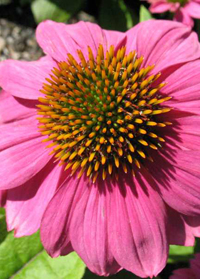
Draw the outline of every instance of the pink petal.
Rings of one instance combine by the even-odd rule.
[[[41,227],[41,239],[44,247],[47,251],[52,257],[56,257],[63,253],[63,250],[70,244],[69,227],[70,220],[77,202],[80,200],[84,192],[88,190],[87,186],[85,187],[78,187],[82,180],[77,180],[73,177],[67,179],[59,189],[50,202],[44,214]]]
[[[173,98],[178,98],[178,100],[187,101],[194,100],[194,96],[197,97],[200,86],[199,76],[200,72],[200,64],[198,59],[197,61],[193,61],[182,65],[175,69],[171,72],[164,79],[167,83],[167,85],[163,88],[163,92],[166,94],[170,94]]]
[[[150,12],[153,13],[162,13],[167,11],[172,9],[171,8],[173,7],[173,4],[172,3],[168,3],[160,1],[160,2],[155,3],[150,6]]]
[[[101,190],[102,186],[102,180],[101,182],[101,186],[94,185],[90,185],[89,193],[85,193],[78,204],[73,213],[70,229],[70,234],[72,245],[74,249],[80,256],[84,261],[91,271],[101,276],[107,276],[116,272],[119,271],[120,267],[114,259],[113,255],[109,246],[109,240],[108,221],[110,217],[109,213],[110,203],[110,194],[108,194],[106,189],[103,191]]]
[[[177,150],[169,149],[168,152],[162,150],[162,157],[160,151],[160,154],[154,155],[154,163],[149,165],[150,170],[156,184],[161,195],[167,204],[174,209],[182,214],[194,216],[200,214],[200,193],[199,189],[200,177],[199,151],[187,150]],[[152,186],[154,183],[152,180]]]
[[[39,97],[44,95],[38,91],[41,89],[46,77],[48,77],[53,67],[56,67],[56,63],[50,58],[46,56],[37,61],[30,62],[24,61],[7,60],[0,63],[0,86],[6,91],[10,94],[14,96],[26,99],[31,99],[35,100]]]
[[[162,143],[163,148],[169,148],[170,144],[170,148],[174,149],[191,150],[195,150],[200,151],[200,132],[198,123],[200,123],[200,117],[195,115],[195,116],[191,115],[188,111],[187,113],[173,110],[167,114],[169,114],[167,119],[171,121],[172,125],[165,127],[165,128],[162,132],[162,137],[164,137],[167,143],[163,144]],[[162,119],[160,115],[159,121],[166,121],[165,115]],[[177,113],[182,115],[181,117],[177,117]],[[158,133],[160,134],[161,131],[159,129]]]
[[[107,30],[103,30],[103,32],[105,36],[106,45],[105,45],[107,50],[111,45],[115,46],[116,50],[121,47],[125,45],[126,43],[126,34],[122,32],[116,31]]]
[[[82,177],[79,181],[78,178],[70,177],[57,192],[56,194],[49,204],[43,218],[41,230],[41,236],[43,244],[45,248],[51,256],[57,256],[60,254],[65,254],[70,252],[65,248],[69,245],[71,239],[73,248],[80,255],[90,269],[97,274],[106,274],[116,272],[119,268],[108,250],[107,234],[106,233],[106,220],[100,216],[102,212],[101,208],[104,205],[100,201],[100,195],[97,188]],[[90,222],[90,226],[88,226],[88,222]],[[99,224],[96,220],[99,220]]]
[[[200,136],[193,135],[185,133],[184,129],[180,131],[179,132],[177,136],[177,134],[170,131],[170,133],[165,135],[164,137],[166,141],[170,141],[175,146],[178,148],[185,150],[185,149],[196,150],[200,151]]]
[[[193,27],[194,23],[192,19],[185,9],[183,8],[182,8],[178,10],[177,11],[174,16],[174,20],[178,22],[181,22],[186,25],[190,27]]]
[[[185,5],[183,9],[190,17],[197,18],[199,19],[200,17],[200,3],[198,3],[194,1],[191,1],[189,2]]]
[[[167,105],[179,110],[180,111],[184,111],[192,113],[199,114],[200,108],[199,96],[200,86],[199,76],[200,72],[200,64],[198,60],[185,64],[171,72],[166,78],[164,77],[167,84],[162,90],[163,94],[171,96],[173,98],[167,102]]]
[[[172,100],[172,101],[167,104],[167,105],[172,107],[181,111],[190,112],[194,114],[200,114],[200,104],[199,100],[189,101],[188,102],[180,101],[180,102]]]
[[[41,137],[41,133],[38,130],[36,116],[32,116],[18,121],[13,122],[3,125],[0,126],[0,151],[4,150],[4,149],[8,148],[35,138]],[[45,149],[45,144],[44,147]]]
[[[50,150],[45,149],[45,144],[41,142],[44,137],[38,137],[36,138],[32,138],[25,142],[20,143],[11,147],[0,152],[0,189],[11,189],[23,184],[29,180],[39,172],[48,162],[52,158],[49,154]]]
[[[195,115],[191,115],[191,116],[176,118],[176,120],[179,126],[182,129],[183,133],[187,134],[200,136],[200,128],[199,130],[200,124],[200,117]]]
[[[190,265],[193,272],[195,276],[195,279],[200,279],[200,253],[199,253],[195,255],[195,259],[190,260]]]
[[[32,234],[37,231],[40,227],[42,217],[46,207],[53,196],[58,186],[59,181],[63,168],[59,166],[54,164],[52,159],[46,166],[31,179],[24,184],[16,188],[7,191],[6,212],[8,230],[12,230],[15,229],[15,236],[19,237]]]
[[[186,225],[195,237],[200,237],[200,220],[199,216],[186,216],[184,215],[182,216]]]
[[[171,278],[169,279],[196,279],[196,277],[193,273],[189,268],[182,268],[184,269],[180,269],[173,271],[173,275],[169,277]]]
[[[197,61],[193,61],[182,65],[174,69],[170,68],[172,70],[164,74],[161,81],[167,82],[167,85],[160,91],[164,94],[171,96],[173,98],[167,102],[167,105],[171,107],[180,111],[183,111],[191,113],[199,114],[200,112],[199,91],[200,93],[200,82],[199,78],[200,72],[200,64],[198,59]]]
[[[4,91],[0,91],[0,124],[7,123],[7,122],[19,120],[33,115],[36,113],[36,106],[35,108],[36,103],[35,101],[18,98],[13,97],[12,95]]]
[[[150,20],[141,23],[135,27],[126,32],[127,36],[127,52],[134,50],[136,50],[139,56],[144,56],[144,61],[143,65],[146,66],[155,64],[154,72],[162,71],[170,66],[191,61],[199,58],[200,54],[200,46],[197,37],[196,33],[191,33],[191,29],[179,23],[174,22],[170,21],[166,21]]]
[[[114,185],[110,194],[109,230],[110,242],[112,252],[117,262],[124,268],[132,272],[141,277],[155,276],[165,267],[168,253],[168,243],[166,235],[166,215],[164,203],[157,192],[152,187],[142,171],[142,176],[138,175],[137,178],[133,178],[132,175],[124,177],[124,175],[120,175],[118,184]]]
[[[95,56],[96,55],[99,44],[101,44],[106,48],[112,44],[116,45],[124,38],[124,34],[120,32],[112,31],[104,31],[97,25],[92,23],[86,22],[79,22],[75,24],[68,24],[58,23],[48,20],[38,25],[36,32],[36,37],[39,44],[44,51],[46,53],[58,61],[65,61],[67,58],[67,54],[69,53],[73,55],[75,59],[79,60],[77,50],[81,50],[87,59],[88,57],[88,46],[90,46]]]
[[[196,227],[194,227],[190,225],[187,224],[184,218],[184,215],[182,215],[176,211],[169,207],[167,207],[167,209],[168,223],[167,221],[168,226],[169,240],[170,244],[175,245],[193,246],[195,243],[195,236],[197,236],[196,231]],[[194,218],[198,219],[195,217],[188,217],[190,218]]]
[[[67,25],[65,23],[67,33],[68,33],[75,42],[80,46],[81,46],[81,50],[87,55],[88,51],[87,46],[90,46],[94,52],[95,56],[100,43],[101,44],[105,47],[105,50],[111,46],[112,45],[116,46],[121,43],[119,42],[124,41],[124,40],[126,36],[123,32],[107,30],[100,29],[102,28],[96,24],[93,23],[80,21],[79,23]]]

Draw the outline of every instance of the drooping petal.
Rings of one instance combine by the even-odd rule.
[[[41,236],[42,242],[44,246],[47,251],[52,257],[56,257],[63,253],[63,250],[68,246],[70,242],[69,229],[70,221],[75,207],[78,202],[81,198],[85,192],[88,193],[88,189],[87,184],[83,187],[79,187],[79,184],[82,185],[82,179],[78,180],[73,177],[67,179],[59,189],[53,198],[50,202],[44,214],[41,226]]]
[[[11,189],[23,184],[29,180],[39,172],[48,162],[52,158],[49,154],[50,150],[45,148],[44,144],[41,142],[45,137],[37,137],[35,138],[31,138],[27,141],[12,146],[0,152],[0,189]],[[7,174],[9,169],[9,175]]]
[[[0,91],[0,124],[3,124],[8,122],[15,121],[34,115],[36,112],[36,102],[32,100],[27,100],[19,98],[14,97],[10,94],[4,91]]]
[[[188,215],[194,216],[200,214],[200,193],[199,189],[200,177],[199,151],[174,149],[169,149],[168,152],[161,151],[163,152],[159,154],[154,156],[154,163],[149,166],[151,174],[154,180],[152,180],[152,186],[155,182],[161,195],[167,204],[175,210],[183,214]]]
[[[22,98],[27,99],[35,100],[44,95],[38,90],[42,89],[42,86],[45,81],[45,78],[47,78],[51,72],[51,68],[56,67],[56,63],[48,56],[42,58],[37,61],[30,61],[32,62],[23,61],[7,60],[0,63],[0,86],[6,91],[13,96]]]
[[[42,217],[46,207],[53,196],[58,186],[59,180],[61,175],[63,171],[63,168],[53,163],[52,159],[41,171],[37,173],[34,177],[24,184],[16,188],[7,191],[6,212],[8,230],[15,230],[15,236],[18,237],[29,235],[35,233],[40,227]]]
[[[113,255],[109,246],[109,237],[113,237],[109,235],[108,226],[108,221],[110,217],[108,208],[111,206],[109,194],[108,194],[106,188],[105,191],[101,191],[102,185],[102,181],[100,188],[96,185],[91,185],[91,188],[89,194],[85,195],[83,199],[79,203],[79,204],[75,209],[73,213],[70,229],[70,234],[72,245],[74,249],[80,256],[84,261],[91,271],[101,276],[108,276],[109,274],[113,274],[119,271],[120,267],[114,259]]]
[[[169,21],[165,21],[150,20],[141,23],[135,27],[126,32],[127,36],[127,53],[132,50],[136,50],[139,56],[144,56],[144,60],[143,65],[147,66],[155,64],[153,72],[157,72],[162,71],[167,68],[174,65],[187,62],[192,61],[200,57],[200,46],[198,42],[196,33],[191,33],[191,29],[182,24],[175,22]]]
[[[112,45],[116,46],[125,36],[123,33],[115,31],[109,31],[103,30],[97,25],[93,23],[85,22],[79,22],[75,24],[71,24],[67,25],[62,23],[57,23],[49,20],[39,24],[36,31],[36,37],[39,44],[44,51],[46,53],[58,61],[66,61],[68,53],[72,54],[75,59],[79,60],[77,50],[81,50],[86,58],[88,58],[88,45],[92,50],[95,57],[100,43],[106,48]]]
[[[168,242],[166,232],[165,205],[157,192],[149,184],[148,180],[145,179],[143,174],[134,179],[130,176],[123,177],[123,175],[120,175],[118,185],[115,185],[111,194],[110,202],[109,227],[110,244],[115,258],[122,267],[132,272],[141,277],[156,276],[165,266],[168,253]]]
[[[68,253],[67,247],[71,240],[73,249],[79,254],[90,269],[94,272],[100,275],[106,275],[117,272],[120,268],[110,253],[108,245],[107,222],[107,212],[105,204],[107,197],[101,196],[98,189],[83,177],[79,180],[72,177],[67,179],[57,192],[56,194],[49,204],[43,218],[41,232],[42,241],[45,248],[51,256],[56,256]]]
[[[195,236],[197,236],[196,232],[197,228],[193,226],[188,224],[185,220],[184,215],[182,215],[176,211],[169,207],[167,207],[167,216],[168,220],[167,224],[170,244],[175,245],[193,246],[195,243]],[[190,219],[192,218],[197,219],[196,217],[189,217]],[[199,221],[198,224],[199,226]]]

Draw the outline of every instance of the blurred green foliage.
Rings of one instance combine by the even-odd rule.
[[[125,5],[124,0],[109,0],[111,1],[106,0],[102,0],[101,3],[99,13],[99,24],[100,24],[102,28],[113,30],[125,31],[130,28],[134,25],[134,12],[129,8]]]
[[[73,0],[1,0],[3,5],[10,4],[12,3],[21,7],[22,9],[26,7],[30,7],[32,14],[36,24],[37,24],[44,20],[49,19],[60,22],[75,22],[78,20],[86,20],[93,21],[99,24],[103,28],[112,30],[125,31],[129,29],[139,22],[141,17],[143,21],[151,17],[149,13],[148,15],[148,10],[143,7],[141,11],[140,10],[141,2],[138,0]],[[85,16],[80,16],[81,11]],[[148,6],[148,4],[144,2],[143,4]]]
[[[153,18],[158,19],[167,19],[171,20],[173,18],[173,14],[169,12],[165,13],[152,15],[149,10],[149,5],[147,1],[143,0],[0,0],[0,12],[2,6],[10,6],[14,5],[19,10],[28,9],[32,14],[32,18],[35,22],[35,26],[42,21],[49,19],[60,22],[74,23],[80,20],[95,22],[103,28],[112,30],[125,31],[131,28],[139,22],[145,21]],[[194,30],[200,35],[200,20],[195,20]]]
[[[140,22],[142,22],[153,18],[152,14],[151,14],[147,8],[145,6],[141,5],[140,10]]]

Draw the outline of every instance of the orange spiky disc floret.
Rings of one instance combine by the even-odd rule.
[[[138,169],[146,158],[152,159],[148,154],[150,149],[158,149],[164,140],[154,132],[155,126],[164,127],[170,124],[169,122],[159,123],[156,120],[157,115],[170,111],[170,108],[163,107],[162,103],[170,99],[170,97],[164,97],[160,95],[159,90],[166,84],[162,83],[155,87],[151,84],[160,77],[160,74],[154,75],[148,75],[154,66],[149,66],[145,68],[141,68],[143,57],[138,58],[134,50],[127,55],[125,46],[116,52],[112,45],[104,55],[103,45],[99,45],[97,56],[94,56],[90,47],[88,47],[88,62],[80,50],[77,51],[81,62],[79,64],[70,53],[66,61],[58,63],[58,68],[53,69],[50,78],[46,78],[49,84],[44,84],[41,92],[45,94],[45,98],[39,98],[38,113],[41,117],[37,119],[43,124],[38,127],[43,135],[49,136],[45,141],[51,141],[48,147],[55,146],[52,152],[55,153],[55,157],[61,161],[61,164],[66,164],[65,170],[71,168],[71,173],[73,174],[78,171],[78,178],[84,173],[94,181],[100,173],[104,181],[107,175],[117,175],[117,170],[120,166],[126,173],[131,170],[134,174],[135,165]]]

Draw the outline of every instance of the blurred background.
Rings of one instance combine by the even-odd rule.
[[[102,28],[121,31],[125,31],[140,22],[151,18],[164,19],[172,19],[172,15],[168,13],[156,15],[151,15],[148,9],[149,6],[147,2],[136,0],[0,0],[0,62],[6,59],[27,60],[36,60],[43,55],[42,51],[38,46],[35,37],[35,29],[40,22],[47,19],[68,23],[74,23],[81,20],[98,23]],[[56,259],[51,259],[44,250],[40,241],[39,232],[32,236],[17,239],[13,237],[13,232],[6,232],[5,212],[0,208],[0,279],[94,279],[102,278],[91,273],[74,252],[65,257],[60,257]],[[157,278],[162,279],[168,279],[174,269],[189,266],[188,260],[193,257],[193,253],[200,251],[200,244],[199,240],[194,247],[187,247],[171,246],[170,250],[170,254],[167,266]],[[108,278],[117,279],[138,278],[127,271],[122,271],[117,274]],[[200,34],[200,26],[199,21],[196,20],[194,30]]]
[[[66,0],[0,0],[0,25],[1,29],[0,34],[0,61],[8,58],[28,60],[34,60],[39,58],[42,54],[35,41],[34,34],[34,30],[38,23],[46,19],[51,19],[57,21],[69,23],[74,23],[81,20],[86,21],[96,22],[102,27],[106,29],[125,31],[133,26],[139,21],[140,5],[140,1],[132,0],[127,0],[126,2],[123,0]]]

